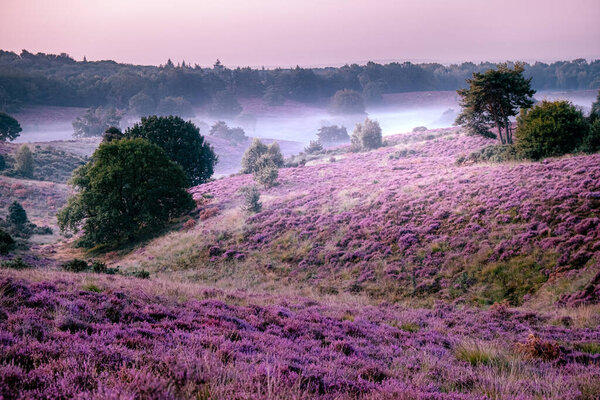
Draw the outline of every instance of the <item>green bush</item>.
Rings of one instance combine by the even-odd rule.
[[[263,143],[259,139],[255,138],[244,154],[242,160],[242,173],[253,173],[265,166],[265,163],[269,162],[276,168],[281,168],[284,164],[284,160],[278,143],[274,142],[268,146]]]
[[[582,112],[568,101],[544,101],[529,110],[522,110],[517,119],[517,129],[515,134],[517,141],[517,146],[524,156],[536,160],[544,157],[557,156],[572,152],[579,148],[589,131],[589,125]]]
[[[8,211],[9,213],[7,219],[10,224],[16,226],[22,226],[28,222],[28,218],[26,212],[20,203],[15,201],[9,206]]]
[[[67,262],[63,264],[62,265],[62,269],[67,270],[65,271],[73,272],[77,273],[87,271],[89,268],[88,263],[83,260],[79,259],[74,259],[72,260]]]
[[[273,161],[270,154],[263,154],[258,160],[256,166],[257,169],[254,172],[254,177],[255,181],[267,187],[271,187],[275,185],[278,177],[278,168]]]
[[[366,150],[375,149],[382,146],[382,131],[377,121],[366,118],[363,124],[357,124],[351,138],[351,142],[354,149],[359,150]]]
[[[591,124],[588,134],[584,137],[582,143],[581,147],[581,151],[588,153],[595,153],[600,151],[600,118],[595,118]]]
[[[332,125],[330,126],[323,126],[318,130],[317,135],[319,143],[326,144],[335,144],[346,143],[350,141],[350,137],[347,132],[347,129],[343,126]]]
[[[22,258],[18,257],[17,259],[0,262],[0,266],[3,268],[15,269],[20,270],[33,268],[33,266],[23,261]]]
[[[15,169],[18,175],[27,178],[33,178],[34,166],[33,154],[27,145],[22,145],[17,151],[15,158]]]
[[[0,229],[0,255],[5,255],[9,253],[10,251],[14,250],[15,246],[16,245],[14,240],[9,233],[5,232],[5,231]]]
[[[515,145],[507,144],[497,144],[495,145],[490,145],[471,153],[467,157],[461,156],[455,161],[457,165],[488,162],[493,163],[500,163],[512,161],[518,161],[524,158]]]
[[[339,114],[363,114],[365,111],[365,106],[364,101],[362,96],[359,92],[352,90],[348,89],[344,89],[336,92],[332,98],[330,107],[332,113]]]
[[[125,132],[126,138],[140,138],[145,139],[163,149],[169,158],[181,166],[186,174],[190,185],[197,185],[208,181],[214,172],[214,166],[218,162],[218,158],[211,146],[204,141],[204,137],[200,133],[199,128],[190,121],[185,122],[182,118],[175,116],[161,117],[155,116],[141,117],[141,122],[136,124]]]
[[[79,191],[58,214],[58,223],[62,231],[85,231],[79,244],[88,247],[99,245],[113,245],[136,241],[142,237],[154,234],[164,227],[170,220],[192,209],[195,204],[191,196],[185,189],[187,185],[185,174],[180,166],[172,162],[161,148],[140,138],[102,143],[94,153],[90,162],[75,171],[71,182]]]
[[[262,203],[260,201],[260,192],[258,188],[254,185],[250,186],[243,186],[240,190],[244,198],[243,202],[243,206],[242,206],[245,211],[253,213],[257,213],[261,211],[262,207]]]

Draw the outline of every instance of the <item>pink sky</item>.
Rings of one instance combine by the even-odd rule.
[[[158,65],[169,59],[209,66],[219,57],[226,66],[296,66],[337,65],[354,62],[398,60],[450,62],[471,61],[538,60],[547,61],[579,58],[600,59],[600,0],[293,0],[102,0],[0,0],[0,48],[17,52],[26,49],[32,52],[58,53],[65,52],[79,60],[85,55],[89,60],[112,59],[121,62]]]

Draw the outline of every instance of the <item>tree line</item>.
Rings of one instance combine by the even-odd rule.
[[[159,66],[144,66],[118,63],[113,61],[77,61],[66,54],[55,55],[40,53],[34,54],[24,50],[20,54],[0,50],[0,110],[11,112],[24,105],[76,106],[81,107],[104,106],[123,108],[132,106],[153,109],[170,108],[174,102],[197,105],[230,101],[230,97],[263,97],[268,104],[277,105],[287,99],[310,103],[333,96],[336,92],[346,89],[360,92],[368,104],[376,103],[384,93],[436,90],[456,90],[465,87],[465,80],[473,74],[496,68],[497,64],[465,62],[461,64],[445,65],[434,63],[413,64],[409,62],[382,64],[371,62],[364,65],[351,64],[340,67],[274,69],[228,68],[218,61],[209,69],[183,62],[176,65],[170,60]],[[600,59],[589,62],[583,59],[550,63],[523,64],[525,77],[532,78],[532,87],[537,90],[552,89],[590,89],[600,87]]]

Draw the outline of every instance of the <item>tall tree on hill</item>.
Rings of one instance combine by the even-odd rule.
[[[531,87],[531,78],[527,79],[522,74],[524,70],[524,64],[517,63],[512,69],[506,64],[499,64],[497,69],[491,69],[483,73],[474,72],[472,78],[467,80],[470,87],[456,91],[461,98],[462,110],[456,120],[456,124],[463,125],[472,133],[490,137],[496,137],[489,129],[494,125],[498,131],[498,135],[502,144],[509,144],[513,142],[510,118],[516,116],[520,108],[530,108],[534,102],[532,97],[535,92]]]
[[[9,140],[11,141],[17,138],[22,130],[20,125],[17,120],[4,112],[0,112],[0,141],[5,141]]]

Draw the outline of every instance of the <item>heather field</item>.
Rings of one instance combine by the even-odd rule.
[[[198,208],[169,233],[141,244],[105,253],[87,253],[71,248],[71,241],[34,248],[25,260],[33,269],[0,269],[0,397],[4,398],[203,399],[596,399],[600,397],[600,223],[600,155],[578,155],[535,162],[457,165],[457,159],[494,142],[488,139],[464,135],[457,127],[386,137],[386,146],[369,152],[353,153],[343,146],[310,158],[305,166],[280,169],[277,186],[261,190],[262,211],[253,215],[242,210],[241,187],[252,183],[252,175],[236,175],[191,188]],[[9,183],[37,201],[29,205],[52,215],[52,205],[39,203],[43,191],[61,205],[67,192],[64,185],[5,181],[4,193],[15,193]],[[96,258],[121,271],[116,275],[65,272],[59,262],[73,256]],[[149,280],[124,275],[141,269],[151,272]]]

